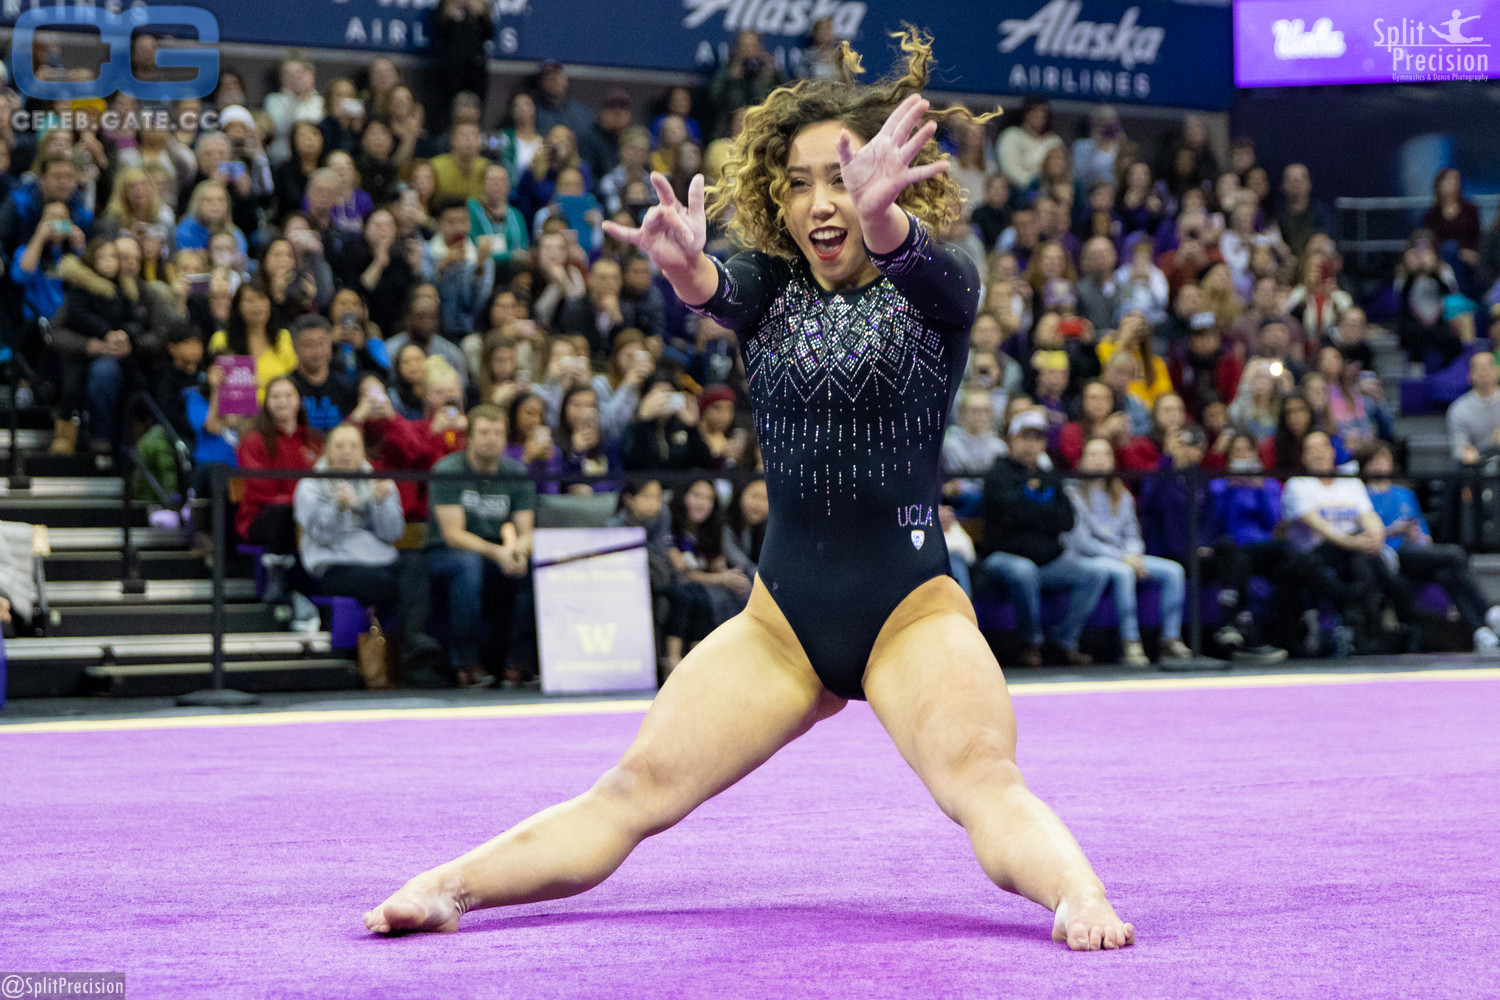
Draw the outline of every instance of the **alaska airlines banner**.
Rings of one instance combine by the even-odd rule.
[[[737,30],[755,29],[785,75],[796,75],[813,21],[829,16],[838,35],[852,39],[873,74],[884,73],[895,53],[886,34],[908,19],[933,32],[938,60],[933,83],[942,89],[999,94],[1033,94],[1080,100],[1224,109],[1231,98],[1230,8],[1147,0],[1004,0],[998,3],[947,3],[924,5],[896,0],[644,0],[618,5],[586,0],[490,0],[497,31],[490,50],[493,57],[685,72],[708,72],[725,59]],[[430,47],[428,24],[437,0],[303,0],[292,18],[286,1],[200,0],[195,4],[216,16],[222,41],[419,53]],[[0,0],[0,25],[10,25],[26,9],[57,6],[49,0]],[[101,9],[121,8],[122,0],[98,0]]]
[[[1234,11],[1235,79],[1239,87],[1367,83],[1436,82],[1500,78],[1500,66],[1491,56],[1500,41],[1500,2],[1465,0],[1235,0]]]

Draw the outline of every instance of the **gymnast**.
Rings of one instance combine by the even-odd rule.
[[[540,812],[457,859],[420,874],[363,917],[371,932],[453,931],[468,910],[561,898],[587,891],[611,875],[643,839],[667,830],[852,699],[864,699],[945,814],[965,829],[983,872],[999,886],[1053,910],[1052,938],[1080,951],[1133,945],[1135,929],[1116,915],[1082,850],[1056,814],[1029,791],[1015,763],[1016,724],[1004,677],[977,625],[971,603],[952,577],[936,511],[940,501],[939,457],[946,417],[965,368],[968,332],[980,297],[977,270],[965,255],[935,240],[960,211],[961,192],[935,142],[936,118],[968,111],[932,112],[920,93],[932,64],[931,39],[910,28],[900,36],[906,67],[876,85],[855,85],[860,58],[844,43],[837,78],[783,86],[747,113],[710,209],[731,212],[730,232],[748,251],[721,263],[706,255],[704,178],[694,177],[683,205],[660,173],[651,176],[660,199],[635,230],[606,223],[612,235],[644,250],[689,307],[740,333],[772,510],[749,605],[692,650],[662,685],[629,749],[587,792]]]

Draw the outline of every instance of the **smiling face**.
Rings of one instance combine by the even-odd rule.
[[[804,129],[793,141],[787,164],[789,183],[783,214],[791,237],[807,259],[819,284],[827,290],[856,287],[878,276],[864,250],[861,227],[850,197],[843,184],[837,147],[841,126],[838,122],[823,122]],[[853,144],[856,150],[864,144],[856,137]]]
[[[267,390],[264,403],[266,412],[276,424],[286,426],[296,421],[297,415],[301,405],[301,399],[295,386],[289,379],[277,379]]]
[[[329,468],[336,471],[356,471],[362,468],[365,458],[363,442],[360,432],[354,427],[347,425],[340,425],[329,434],[326,444],[326,454]]]

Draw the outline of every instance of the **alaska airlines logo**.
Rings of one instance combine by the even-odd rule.
[[[1283,60],[1337,58],[1345,54],[1347,48],[1343,32],[1333,30],[1331,18],[1323,17],[1315,21],[1310,32],[1305,30],[1304,20],[1278,20],[1271,27],[1275,36],[1274,51],[1277,58]]]
[[[1053,0],[1027,19],[1006,19],[1000,23],[999,30],[1004,36],[998,47],[1001,53],[1012,53],[1029,39],[1035,38],[1035,55],[1118,63],[1127,70],[1137,65],[1154,63],[1165,36],[1164,28],[1137,25],[1140,8],[1133,6],[1126,10],[1117,24],[1099,23],[1077,20],[1083,6],[1080,0]]]
[[[685,29],[697,29],[717,13],[724,13],[723,28],[725,32],[752,30],[765,34],[783,36],[799,36],[809,33],[814,22],[824,17],[832,18],[835,37],[850,38],[855,36],[867,11],[867,4],[863,2],[842,2],[838,0],[682,0],[689,12],[682,22]]]

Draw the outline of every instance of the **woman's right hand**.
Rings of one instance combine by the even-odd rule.
[[[677,200],[666,177],[658,172],[652,172],[650,178],[660,203],[648,210],[639,228],[625,227],[611,221],[603,222],[604,231],[614,238],[631,244],[642,250],[670,281],[673,274],[682,275],[691,273],[703,252],[706,241],[706,219],[704,205],[704,180],[701,174],[695,176],[690,184],[686,206]]]

